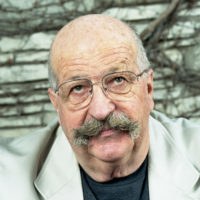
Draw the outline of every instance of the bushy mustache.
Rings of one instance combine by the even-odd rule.
[[[84,123],[83,125],[76,129],[74,129],[74,141],[75,145],[81,146],[82,145],[87,145],[90,138],[94,136],[98,136],[102,131],[107,129],[111,129],[115,130],[119,132],[121,131],[125,132],[130,135],[133,140],[139,136],[140,131],[139,124],[137,121],[133,121],[123,113],[120,113],[116,114],[112,113],[104,120],[98,120],[94,119],[94,118]]]

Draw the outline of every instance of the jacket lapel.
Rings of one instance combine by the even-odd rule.
[[[83,198],[82,191],[80,174],[78,165],[76,159],[68,142],[60,127],[57,132],[57,136],[47,157],[38,176],[35,181],[35,186],[43,199],[60,200],[82,200]]]
[[[175,144],[170,134],[161,123],[151,118],[150,123],[150,140],[149,163],[149,183],[150,199],[157,200],[161,200],[159,199],[165,200],[174,199],[179,200],[200,199],[200,188],[195,188],[195,186],[199,180],[200,174],[194,166],[188,161],[184,155],[179,152],[178,148],[176,148],[177,144]],[[178,130],[174,130],[175,132],[180,131]]]

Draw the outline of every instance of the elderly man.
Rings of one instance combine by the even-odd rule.
[[[111,17],[102,15],[86,15],[78,18],[70,22],[59,31],[51,47],[49,72],[51,87],[48,91],[51,101],[57,112],[60,126],[55,121],[44,129],[32,134],[14,139],[2,139],[0,166],[0,200],[7,200],[84,200],[192,200],[200,200],[200,194],[200,137],[200,126],[192,124],[186,120],[180,119],[172,121],[162,114],[152,111],[154,106],[153,97],[153,71],[149,67],[149,63],[140,40],[136,34],[125,24]]]

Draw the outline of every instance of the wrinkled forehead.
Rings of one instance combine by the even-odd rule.
[[[100,15],[90,15],[88,16],[81,17],[74,20],[62,28],[58,33],[52,45],[51,52],[50,60],[52,65],[55,72],[57,72],[63,64],[75,59],[84,58],[84,56],[88,60],[94,60],[95,55],[106,54],[107,51],[109,55],[112,49],[127,49],[128,54],[136,54],[135,43],[132,31],[127,25],[120,21],[111,17]]]

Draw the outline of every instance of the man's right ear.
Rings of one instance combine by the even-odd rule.
[[[58,108],[57,95],[52,88],[49,88],[48,90],[48,94],[52,104],[53,104],[54,107],[57,112]]]

